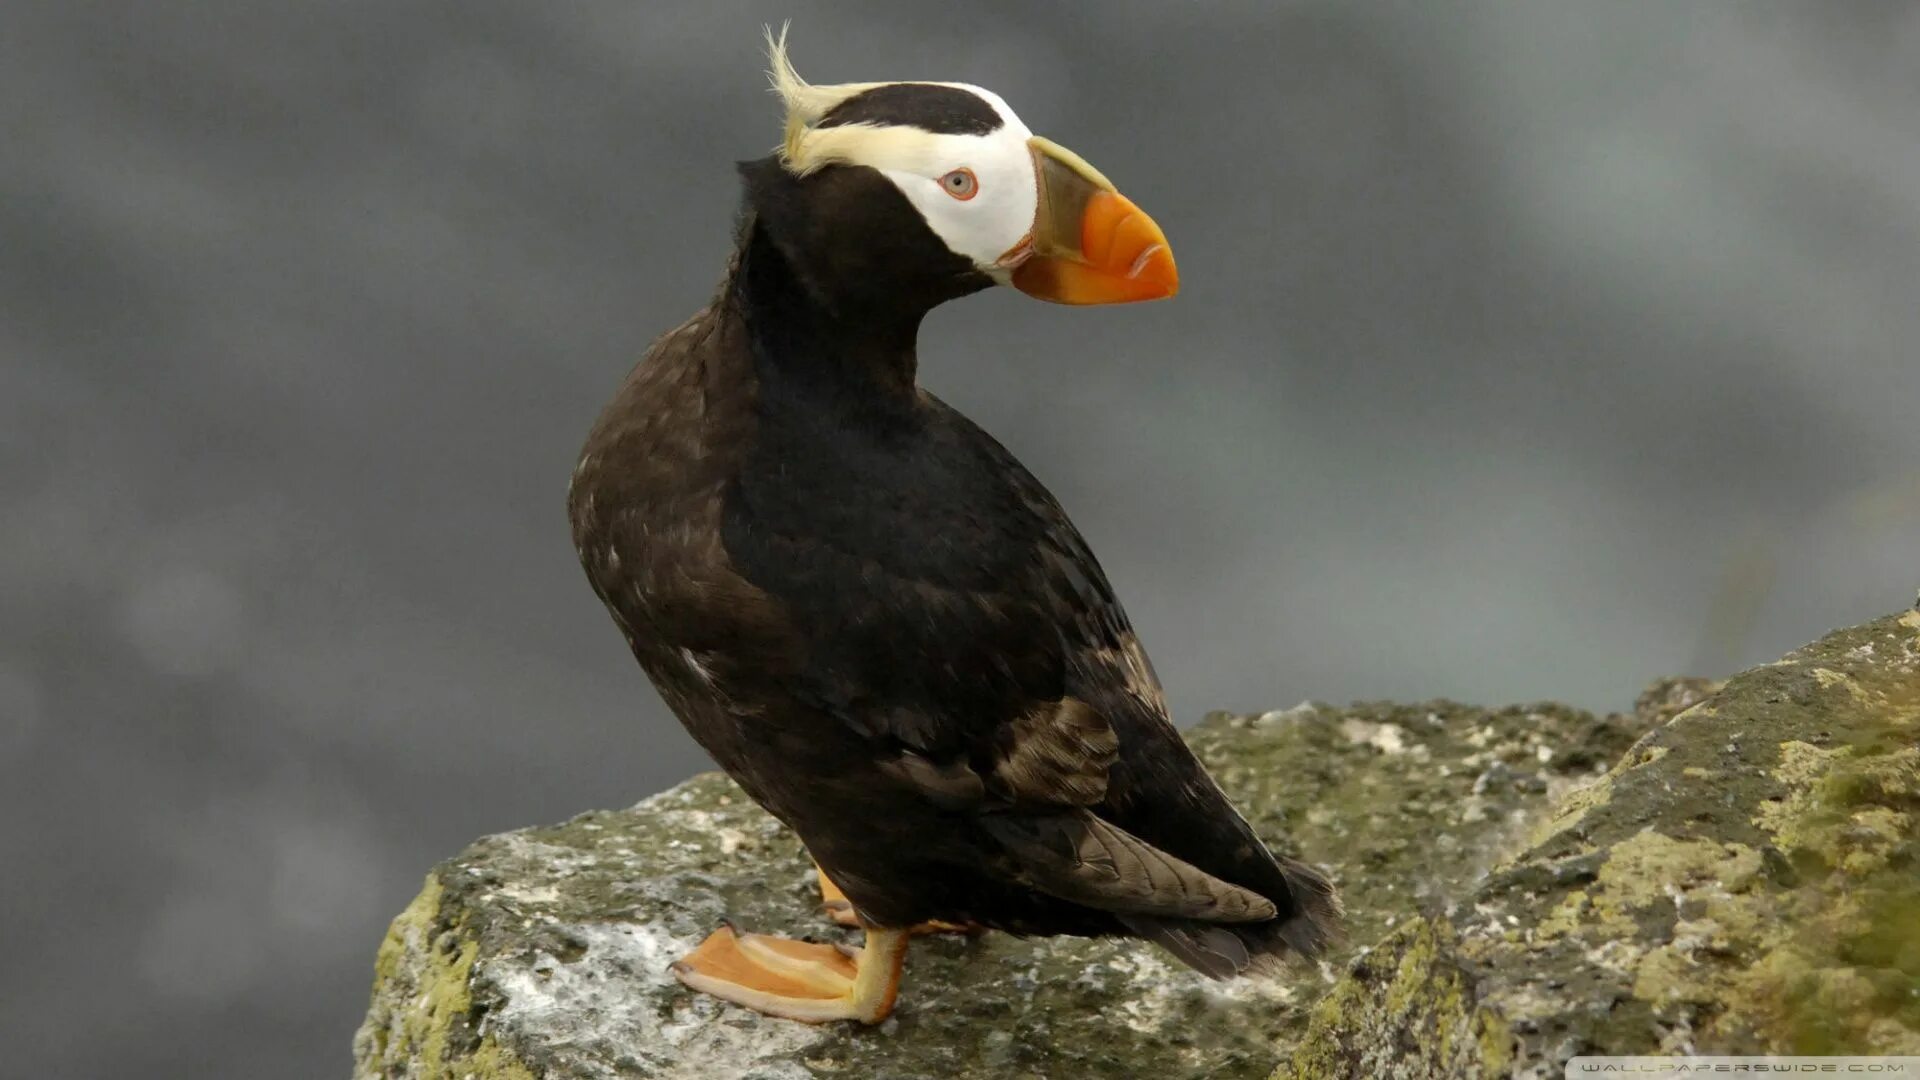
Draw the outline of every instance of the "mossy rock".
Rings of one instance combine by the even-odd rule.
[[[1579,1054],[1676,1053],[1920,1054],[1920,612],[1844,631],[1732,680],[1716,694],[1646,734],[1600,782],[1563,800],[1524,849],[1464,896],[1450,919],[1427,918],[1394,934],[1353,967],[1316,1009],[1307,1031],[1276,1078],[1396,1076],[1396,1054],[1418,1054],[1419,1067],[1397,1074],[1424,1077],[1557,1076],[1566,1059]]]
[[[1368,1075],[1350,1054],[1416,1075],[1505,1075],[1590,1045],[1653,1049],[1659,1032],[1631,1017],[1608,1020],[1626,988],[1566,966],[1496,975],[1489,940],[1554,938],[1547,955],[1567,962],[1587,933],[1624,935],[1661,1002],[1720,990],[1678,959],[1717,965],[1718,948],[1743,948],[1761,914],[1718,899],[1813,888],[1829,863],[1878,890],[1913,870],[1898,833],[1908,813],[1896,745],[1916,706],[1888,689],[1903,662],[1911,685],[1914,627],[1890,621],[1847,633],[1738,681],[1703,707],[1712,687],[1694,679],[1660,683],[1631,715],[1598,716],[1552,704],[1485,710],[1448,703],[1301,707],[1257,716],[1212,715],[1188,736],[1193,747],[1275,848],[1319,862],[1339,885],[1348,908],[1349,942],[1322,964],[1271,982],[1208,983],[1139,942],[940,937],[915,941],[899,1011],[878,1029],[773,1021],[683,990],[665,969],[726,916],[754,929],[830,940],[844,934],[820,919],[809,863],[796,841],[720,775],[700,776],[634,807],[483,839],[431,872],[421,896],[395,921],[377,961],[372,1008],[355,1042],[356,1077],[1136,1077]],[[1782,946],[1770,952],[1780,977],[1742,983],[1757,1014],[1814,1046],[1813,1003],[1895,1001],[1897,962],[1850,981]],[[1811,663],[1837,680],[1783,700],[1763,737],[1811,749],[1763,754],[1757,739],[1701,726],[1753,678],[1783,678]],[[1858,955],[1909,955],[1915,948],[1879,908],[1853,916],[1808,908],[1800,943]],[[1856,741],[1828,706],[1853,687],[1883,735]],[[1677,768],[1715,769],[1715,782],[1660,793],[1638,776],[1669,761]],[[1667,893],[1635,885],[1637,869],[1676,880],[1691,930],[1650,910]],[[1770,810],[1740,809],[1747,758],[1765,761]],[[1594,1020],[1557,1029],[1543,1018],[1562,1005]],[[1876,649],[1851,669],[1824,650]],[[1590,1028],[1611,1033],[1610,1043],[1572,1037]],[[1874,1014],[1912,1030],[1893,1006]],[[1683,753],[1672,732],[1705,742]],[[1652,825],[1651,839],[1616,848]]]

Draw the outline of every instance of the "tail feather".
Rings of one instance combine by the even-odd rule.
[[[1333,886],[1320,872],[1296,860],[1277,858],[1294,904],[1296,914],[1291,918],[1278,920],[1278,934],[1289,949],[1306,959],[1317,958],[1327,946],[1339,939],[1341,932],[1342,907]]]
[[[1282,915],[1264,922],[1227,924],[1139,915],[1120,915],[1120,920],[1133,934],[1158,944],[1188,966],[1216,981],[1244,975],[1273,976],[1284,970],[1290,958],[1314,960],[1339,936],[1340,907],[1331,884],[1314,869],[1293,860],[1278,859],[1289,896],[1269,896]]]
[[[1119,919],[1135,935],[1158,944],[1188,966],[1212,979],[1223,980],[1246,972],[1253,961],[1247,938],[1254,927],[1244,925],[1232,928],[1196,922],[1132,915],[1120,915]]]

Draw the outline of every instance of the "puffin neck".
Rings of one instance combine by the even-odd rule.
[[[757,374],[769,387],[816,397],[824,396],[854,403],[910,404],[916,398],[917,332],[925,310],[872,303],[869,298],[848,295],[795,261],[762,221],[748,221],[730,288],[730,297],[747,330]]]

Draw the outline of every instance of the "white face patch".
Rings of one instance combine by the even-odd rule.
[[[780,148],[780,160],[799,176],[832,165],[868,165],[892,181],[950,250],[1003,283],[1009,275],[997,262],[1031,233],[1042,193],[1027,141],[1033,134],[995,92],[963,83],[919,83],[915,85],[947,86],[979,98],[1000,117],[1000,126],[986,135],[937,135],[919,127],[865,123],[813,127],[835,107],[890,83],[844,83],[818,87],[805,82],[787,58],[787,35],[767,35],[772,84],[787,108],[787,132]],[[972,196],[958,199],[943,180],[960,168],[973,175]]]
[[[1038,209],[1038,181],[1028,141],[1033,134],[995,93],[966,84],[938,83],[977,96],[998,114],[1001,126],[986,134],[936,134],[915,126],[859,123],[803,129],[792,137],[786,150],[790,164],[804,173],[831,164],[860,165],[874,168],[898,187],[947,247],[997,278],[1005,279],[997,261],[1028,237]],[[958,193],[947,185],[948,176],[962,169],[971,176],[971,183]]]
[[[997,262],[1029,236],[1038,209],[1038,184],[1028,140],[1032,133],[997,96],[978,88],[953,84],[986,100],[1001,115],[1002,126],[987,135],[932,135],[915,130],[914,152],[894,160],[870,163],[899,188],[948,248],[998,278],[1006,273]],[[958,198],[945,179],[956,170],[966,170],[973,178],[971,197]]]
[[[952,88],[976,97],[997,115],[1001,125],[987,134],[937,134],[915,126],[853,123],[822,127],[813,126],[836,107],[868,92],[898,83],[851,83],[822,86],[810,85],[795,72],[786,54],[784,28],[778,39],[768,32],[771,83],[787,108],[786,130],[780,155],[787,168],[802,176],[832,164],[863,165],[879,171],[898,187],[948,248],[1004,283],[1009,273],[997,261],[1028,238],[1038,210],[1039,183],[1028,141],[1033,134],[998,95],[979,87],[960,83],[915,83]],[[949,188],[944,179],[958,170],[966,170],[972,178],[971,197],[957,198],[967,187]]]

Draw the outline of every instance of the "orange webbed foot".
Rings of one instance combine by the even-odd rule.
[[[865,948],[817,944],[767,935],[739,932],[730,923],[713,932],[696,949],[671,966],[676,977],[690,988],[768,1015],[812,1023],[842,1020],[878,1023],[891,1013],[898,991],[908,936],[905,931],[868,930]]]

